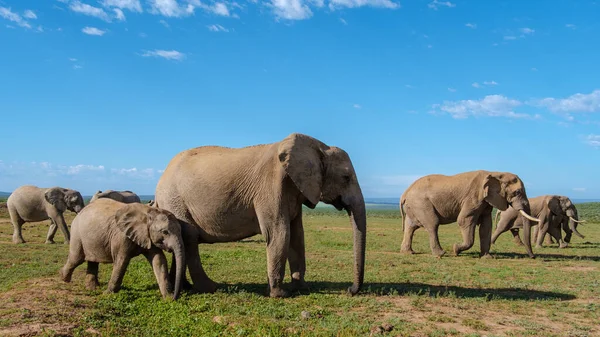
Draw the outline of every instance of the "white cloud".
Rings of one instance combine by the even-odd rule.
[[[160,21],[159,19],[159,23],[161,23],[164,27],[169,28],[170,28],[170,26],[166,21],[161,19]]]
[[[531,70],[532,71],[536,72],[537,70],[538,72],[538,69],[534,67],[532,67]]]
[[[72,11],[86,15],[98,18],[107,22],[110,22],[111,20],[108,14],[101,8],[82,3],[76,0],[70,3],[69,7]]]
[[[75,58],[69,58],[69,61],[73,62],[77,62],[79,60]]]
[[[121,9],[126,9],[133,12],[142,12],[142,8],[141,4],[139,0],[103,0],[102,5],[106,7],[115,7]]]
[[[591,135],[586,136],[584,142],[589,145],[596,148],[600,148],[600,135],[590,134]]]
[[[28,19],[37,19],[37,15],[31,10],[25,10],[23,16],[24,17]]]
[[[577,188],[573,188],[572,190],[578,192],[585,192],[586,190],[586,188],[582,187],[575,187]]]
[[[357,109],[361,109],[363,107],[359,104],[353,104],[353,108]]]
[[[225,4],[223,3],[215,3],[213,7],[212,8],[212,12],[218,15],[225,16],[230,16],[230,14],[229,10]]]
[[[454,88],[450,88],[449,86],[448,91],[451,92],[455,92],[458,91]]]
[[[572,29],[576,29],[576,25],[572,24],[566,24],[565,27],[568,28]]]
[[[339,20],[342,24],[347,25],[348,24],[346,20],[342,18],[339,19]]]
[[[160,14],[167,17],[180,17],[192,15],[194,12],[195,6],[189,2],[187,6],[181,5],[175,0],[149,0],[151,8],[151,13],[156,14]],[[201,4],[199,0],[193,2],[197,4]]]
[[[390,0],[329,0],[329,9],[334,10],[340,8],[351,8],[366,7],[364,6],[371,7],[380,8],[395,9],[400,7],[399,4]]]
[[[79,164],[74,166],[69,166],[67,169],[66,174],[70,175],[74,175],[79,174],[86,171],[104,171],[105,167],[101,165],[98,166],[90,165]]]
[[[73,69],[76,70],[84,68],[80,65],[73,65]]]
[[[152,51],[146,51],[140,56],[147,57],[160,57],[169,60],[175,60],[179,61],[184,59],[185,58],[185,54],[175,50],[169,50],[171,51],[163,50],[154,50]]]
[[[558,99],[550,97],[534,102],[533,105],[543,106],[549,109],[550,111],[559,113],[582,112],[600,112],[600,88],[588,94],[584,94],[578,93],[563,99]]]
[[[451,8],[456,6],[455,4],[450,2],[451,1],[445,1],[433,0],[432,2],[428,4],[428,7],[432,9],[436,10],[440,7],[446,7]]]
[[[16,24],[21,27],[30,29],[31,25],[20,15],[14,12],[12,12],[11,8],[4,7],[0,7],[0,17],[1,17]]]
[[[106,31],[93,27],[91,27],[87,26],[89,27],[84,27],[82,30],[82,32],[88,35],[99,36],[105,35]]]
[[[229,32],[229,30],[218,24],[215,24],[207,26],[208,29],[213,32]]]
[[[114,8],[113,10],[115,14],[115,18],[120,21],[125,21],[126,19],[124,14],[122,10],[118,8]]]
[[[506,40],[515,40],[518,38],[515,36],[504,36],[503,39]]]
[[[472,82],[472,86],[476,88],[480,88],[481,86],[478,82],[474,82],[473,84]]]
[[[471,29],[475,29],[477,28],[477,24],[471,23],[466,23],[465,26],[471,28]]]
[[[485,84],[483,85],[492,86],[498,85],[498,83],[494,81],[484,81],[483,83]]]
[[[278,19],[293,20],[302,20],[310,18],[313,14],[309,7],[300,0],[271,0],[271,6],[275,15]]]
[[[536,31],[533,29],[525,27],[520,29],[521,33],[525,34],[526,35],[530,35],[534,33]]]
[[[475,117],[479,117],[483,116],[488,117],[527,118],[539,118],[539,114],[533,117],[527,114],[516,113],[512,110],[517,107],[523,105],[520,101],[512,99],[499,95],[489,95],[479,100],[446,101],[442,104],[435,104],[433,108],[449,114],[456,119],[464,119],[471,116]]]
[[[405,87],[411,89],[412,89],[414,88],[415,87],[409,84],[405,84]]]

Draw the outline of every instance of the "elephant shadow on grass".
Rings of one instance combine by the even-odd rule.
[[[436,298],[484,298],[488,300],[498,299],[505,300],[535,301],[544,300],[557,300],[564,301],[577,299],[575,295],[555,292],[534,290],[519,288],[471,288],[455,286],[448,286],[432,285],[421,283],[365,283],[362,290],[357,296],[365,295],[390,296],[424,295]],[[292,292],[292,297],[303,296],[310,294],[344,294],[350,283],[330,282],[321,281],[317,282],[307,282],[308,290],[296,291]],[[261,295],[267,295],[267,290],[265,284],[249,283],[240,283],[232,284],[220,283],[217,292],[234,293],[246,292]]]
[[[591,261],[600,261],[600,256],[595,256],[573,255],[535,253],[536,259],[555,261],[574,261],[572,260],[580,261],[584,260]],[[528,259],[529,257],[525,254],[521,253],[505,252],[497,252],[492,254],[495,258],[515,259]]]

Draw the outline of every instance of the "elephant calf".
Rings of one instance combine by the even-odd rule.
[[[131,191],[125,190],[127,191],[121,191],[107,190],[105,191],[97,191],[92,197],[89,203],[91,203],[100,198],[108,198],[124,203],[142,203],[138,195]]]
[[[73,212],[78,213],[84,208],[84,201],[82,196],[78,191],[59,187],[47,188],[42,188],[30,185],[25,185],[16,189],[9,197],[7,201],[7,206],[13,227],[13,237],[12,241],[15,243],[24,243],[25,241],[22,236],[22,225],[26,222],[34,222],[43,221],[48,219],[52,222],[47,235],[46,243],[54,243],[53,238],[59,226],[65,238],[65,244],[69,243],[70,235],[63,216],[64,211],[68,209]]]
[[[98,284],[98,271],[99,263],[113,263],[112,273],[108,286],[107,292],[118,292],[128,265],[131,259],[138,255],[143,254],[152,265],[161,293],[164,298],[168,297],[172,288],[169,278],[166,258],[162,250],[173,251],[176,263],[175,288],[172,295],[175,300],[179,295],[182,276],[185,269],[185,258],[180,224],[173,214],[167,211],[137,203],[125,204],[106,198],[102,198],[87,206],[73,221],[69,255],[66,263],[60,271],[63,281],[70,282],[74,269],[87,260],[87,269],[86,284],[89,289],[95,289]]]

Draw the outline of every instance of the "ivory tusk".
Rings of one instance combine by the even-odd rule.
[[[584,223],[587,221],[583,220],[579,221],[574,219],[575,218],[569,217],[570,220],[576,223]]]
[[[520,214],[524,217],[532,221],[540,222],[540,219],[538,219],[534,217],[531,216],[524,211],[523,210],[519,210]]]

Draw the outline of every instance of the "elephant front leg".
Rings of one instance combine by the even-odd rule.
[[[434,226],[431,226],[427,228],[429,235],[430,246],[432,253],[435,257],[440,258],[446,253],[441,246],[439,239],[438,230],[440,225],[436,223]]]
[[[480,257],[485,258],[491,258],[490,252],[492,231],[492,219],[491,212],[481,215],[480,220],[479,232],[480,242]]]
[[[48,244],[55,244],[55,242],[53,239],[57,231],[58,227],[53,219],[49,219],[51,220],[51,223],[48,230],[47,237],[45,243]]]
[[[65,239],[64,244],[69,244],[70,240],[70,234],[63,216],[62,214],[58,214],[55,216],[51,217],[52,224],[51,225],[49,229],[46,241],[48,243],[53,243],[53,239],[56,232],[56,227],[60,228],[63,234]]]
[[[113,268],[110,280],[108,284],[107,293],[114,293],[118,292],[121,288],[122,281],[129,263],[130,261],[130,257],[125,255],[126,254],[117,255],[113,265]]]
[[[305,248],[304,233],[302,219],[302,212],[291,222],[290,229],[290,238],[289,263],[292,282],[292,288],[296,290],[300,290],[308,288],[305,282],[306,261],[305,256]]]
[[[521,239],[519,235],[519,229],[515,229],[517,228],[510,230],[513,236],[513,240],[516,245],[520,246],[524,246],[524,244]]]
[[[99,267],[99,263],[97,262],[92,262],[88,261],[87,266],[85,284],[86,282],[86,288],[90,290],[94,290],[99,286],[98,275]]]
[[[26,243],[22,235],[22,226],[25,222],[17,216],[16,215],[13,219],[13,215],[11,211],[11,220],[13,227],[13,233],[12,242],[16,244]]]
[[[459,215],[458,223],[460,227],[463,239],[462,243],[453,245],[454,254],[457,256],[463,251],[470,249],[474,243],[475,229],[476,225],[474,216],[460,217]]]
[[[289,296],[289,292],[282,288],[285,272],[285,267],[288,257],[290,242],[290,221],[280,214],[278,210],[261,213],[258,214],[260,228],[262,233],[265,238],[267,245],[267,263],[268,285],[269,297],[285,297]]]
[[[161,294],[163,298],[172,297],[172,285],[169,279],[169,274],[167,264],[167,260],[163,252],[160,249],[154,248],[149,251],[144,254],[144,255],[148,261],[152,266]]]
[[[491,238],[491,243],[494,244],[499,236],[510,229],[514,223],[515,222],[511,220],[506,217],[501,217],[496,226],[496,229],[493,234]],[[517,234],[518,236],[518,232],[517,230]]]

